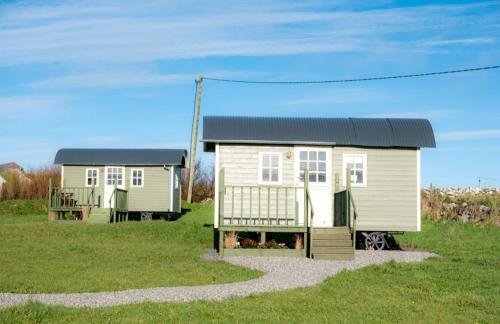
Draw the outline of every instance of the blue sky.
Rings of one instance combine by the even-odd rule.
[[[188,148],[194,100],[194,79],[200,74],[213,77],[268,80],[304,79],[309,80],[336,79],[414,73],[500,64],[500,2],[354,1],[309,1],[305,4],[297,1],[154,1],[133,1],[1,1],[0,7],[0,162],[16,161],[29,168],[50,164],[57,149],[64,147],[165,147]],[[437,186],[475,186],[479,176],[484,177],[483,184],[500,187],[500,69],[482,72],[400,80],[327,85],[293,86],[270,86],[205,83],[202,104],[202,115],[303,116],[326,117],[421,117],[430,119],[436,133],[438,148],[422,150],[422,183],[425,187],[431,182]],[[200,154],[210,164],[212,155]]]

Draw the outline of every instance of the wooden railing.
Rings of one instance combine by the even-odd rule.
[[[113,218],[113,222],[117,222],[117,213],[128,213],[128,191],[124,189],[118,188],[117,189],[116,183],[113,191],[110,197],[109,204]]]
[[[219,174],[219,225],[275,226],[281,227],[292,226],[302,226],[307,228],[309,225],[309,215],[313,218],[314,212],[308,186],[307,175],[304,187],[257,185],[225,185],[224,169],[220,169]],[[303,219],[301,220],[299,216],[298,189],[304,189],[304,198]]]
[[[62,210],[66,209],[69,210],[81,209],[83,207],[98,207],[100,203],[100,197],[96,193],[95,187],[70,187],[58,188],[52,186],[52,182],[49,178],[49,185],[48,206],[49,210],[57,209]]]

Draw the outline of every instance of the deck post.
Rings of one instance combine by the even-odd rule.
[[[116,223],[116,217],[117,199],[117,179],[115,180],[114,191],[114,195],[113,200],[114,198],[113,219],[113,223]]]
[[[304,225],[306,228],[306,230],[309,226],[308,221],[308,193],[309,177],[309,173],[307,169],[305,169],[304,172],[304,203],[303,201],[304,209]]]
[[[219,211],[218,209],[219,217],[219,228],[224,225],[224,207],[225,186],[224,174],[225,176],[224,168],[221,168],[219,172],[219,198],[218,196],[219,202]]]
[[[267,244],[266,243],[266,232],[261,232],[260,235],[261,233],[260,238],[260,243],[263,245]]]
[[[350,198],[351,182],[351,170],[352,169],[348,168],[346,170],[346,202],[347,206],[346,207],[347,220],[347,224],[350,228],[351,226],[351,219],[350,206],[350,202],[351,196]]]
[[[219,255],[222,259],[224,256],[224,231],[219,228]]]

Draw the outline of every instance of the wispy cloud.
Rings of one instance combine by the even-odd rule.
[[[166,74],[139,68],[132,68],[114,67],[116,68],[98,71],[92,71],[76,72],[61,76],[34,82],[29,85],[37,89],[52,89],[75,88],[112,88],[142,86],[151,86],[192,83],[200,75],[193,73],[174,73]],[[219,78],[235,77],[256,74],[252,72],[213,71],[205,74]]]
[[[0,65],[63,62],[140,62],[167,59],[180,59],[212,56],[245,55],[250,56],[338,52],[369,52],[414,51],[413,42],[419,33],[424,32],[431,37],[439,37],[443,29],[458,30],[462,33],[477,29],[476,21],[480,20],[482,34],[476,38],[497,37],[498,4],[494,3],[410,7],[386,9],[349,11],[336,9],[325,11],[321,2],[304,5],[283,1],[251,1],[243,2],[219,1],[215,4],[209,1],[186,1],[181,7],[174,1],[150,1],[146,4],[133,1],[87,2],[83,3],[63,1],[56,4],[33,5],[27,4],[3,4],[0,22]],[[466,19],[471,11],[475,12],[475,19]],[[409,40],[394,36],[405,34]]]
[[[417,46],[426,47],[437,46],[460,45],[473,45],[488,44],[492,44],[496,42],[496,38],[492,37],[481,37],[477,38],[471,38],[451,39],[429,40],[417,42]]]
[[[373,114],[368,115],[367,117],[382,118],[425,118],[433,120],[441,119],[451,115],[455,111],[447,109],[416,109],[418,110],[406,111],[395,111],[385,112]]]
[[[315,93],[309,93],[281,102],[280,105],[291,106],[316,105],[341,104],[345,104],[371,102],[371,103],[385,101],[391,99],[391,96],[384,93],[376,89],[360,88],[355,89],[345,89],[341,90],[331,89],[327,92]]]
[[[477,130],[459,131],[441,132],[436,135],[437,139],[441,141],[459,141],[466,140],[487,139],[500,138],[500,129],[488,129],[484,130]]]
[[[50,110],[58,108],[69,99],[69,96],[63,95],[21,95],[19,96],[12,96],[0,97],[0,112],[3,117],[14,117],[14,115],[24,115],[31,113],[39,114],[41,113],[46,114]]]

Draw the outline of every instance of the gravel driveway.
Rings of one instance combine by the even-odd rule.
[[[380,264],[393,260],[397,262],[410,262],[421,261],[436,254],[428,252],[386,251],[356,251],[356,259],[351,261],[316,261],[305,258],[277,257],[228,257],[223,260],[232,264],[262,271],[265,272],[263,276],[252,280],[234,283],[196,286],[171,287],[136,289],[114,292],[80,293],[26,294],[6,293],[0,293],[0,308],[23,304],[29,301],[35,301],[50,305],[63,305],[69,307],[102,307],[149,302],[186,302],[202,300],[220,300],[231,297],[240,296],[246,296],[268,292],[284,290],[315,285],[343,270],[352,270],[375,264]]]

